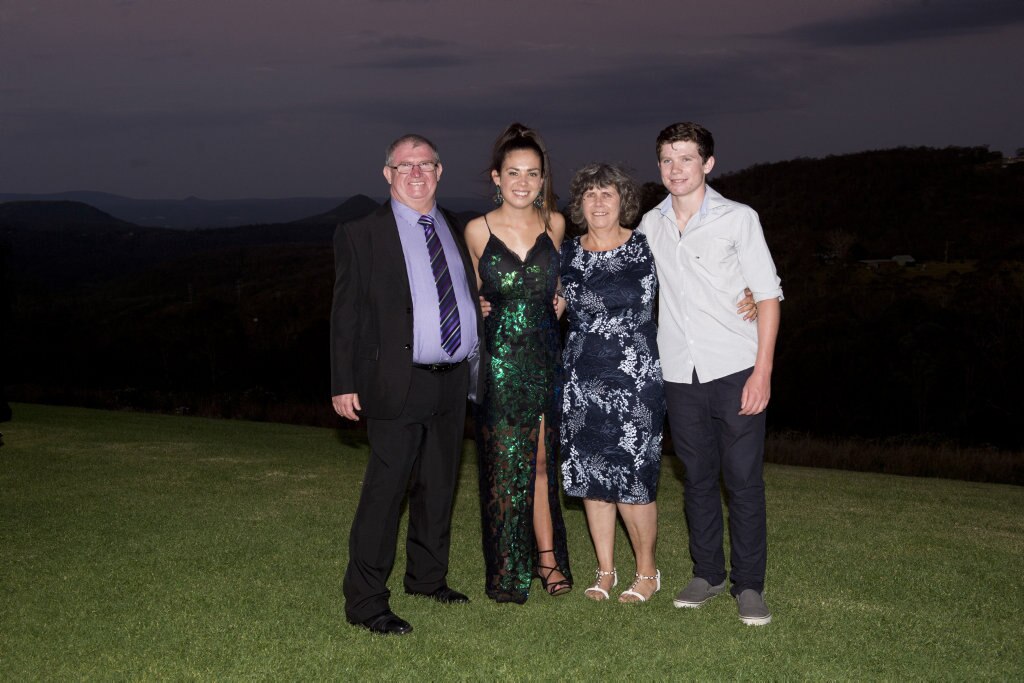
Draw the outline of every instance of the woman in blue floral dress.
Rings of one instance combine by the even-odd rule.
[[[618,597],[620,602],[644,602],[660,589],[660,575],[654,560],[657,529],[656,493],[659,475],[665,404],[654,314],[657,282],[654,260],[645,237],[623,226],[635,218],[639,208],[639,194],[633,182],[618,167],[594,163],[579,170],[572,183],[571,215],[576,225],[587,225],[586,235],[562,244],[561,291],[566,300],[569,325],[563,356],[565,377],[561,437],[563,488],[568,495],[582,498],[598,561],[597,582],[584,593],[594,600],[605,600],[618,580],[613,558],[617,513],[623,517],[636,557],[636,573],[631,586]]]

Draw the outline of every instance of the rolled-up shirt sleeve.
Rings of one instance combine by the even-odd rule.
[[[765,238],[757,213],[753,210],[745,207],[739,227],[741,235],[737,245],[737,256],[743,278],[757,302],[769,299],[784,300],[781,282]]]

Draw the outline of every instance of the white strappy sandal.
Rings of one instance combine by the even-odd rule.
[[[622,592],[619,597],[619,601],[624,603],[637,602],[645,602],[649,599],[641,594],[634,590],[640,580],[654,580],[656,583],[655,591],[651,594],[651,597],[661,589],[661,581],[660,570],[656,570],[655,576],[646,576],[635,573],[634,580],[628,589]],[[622,601],[623,596],[634,596],[636,600],[628,601]]]
[[[584,594],[589,598],[596,601],[601,601],[608,600],[610,596],[608,591],[600,587],[601,577],[612,576],[613,578],[612,588],[616,587],[618,581],[616,568],[609,572],[600,571],[600,569],[596,570],[596,576],[597,582],[592,586],[585,589]],[[595,595],[590,594],[593,591]]]

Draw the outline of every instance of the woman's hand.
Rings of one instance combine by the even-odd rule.
[[[758,315],[757,304],[754,300],[750,288],[745,288],[745,298],[737,304],[737,313],[743,316],[744,321],[756,321]]]
[[[557,319],[560,319],[564,313],[566,309],[567,304],[565,299],[561,295],[555,294],[553,303]]]

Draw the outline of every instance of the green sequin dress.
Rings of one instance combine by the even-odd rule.
[[[553,551],[559,568],[571,582],[564,524],[560,508],[557,473],[558,407],[561,399],[562,373],[558,323],[552,304],[559,274],[559,254],[547,233],[542,233],[523,260],[495,236],[491,234],[479,261],[482,295],[493,307],[485,322],[485,343],[491,361],[486,369],[486,393],[476,415],[480,492],[487,595],[496,601],[524,603],[537,570],[537,550],[533,529],[534,488],[538,438],[544,438],[548,480],[548,498],[554,531]],[[549,566],[551,554],[541,558]]]

